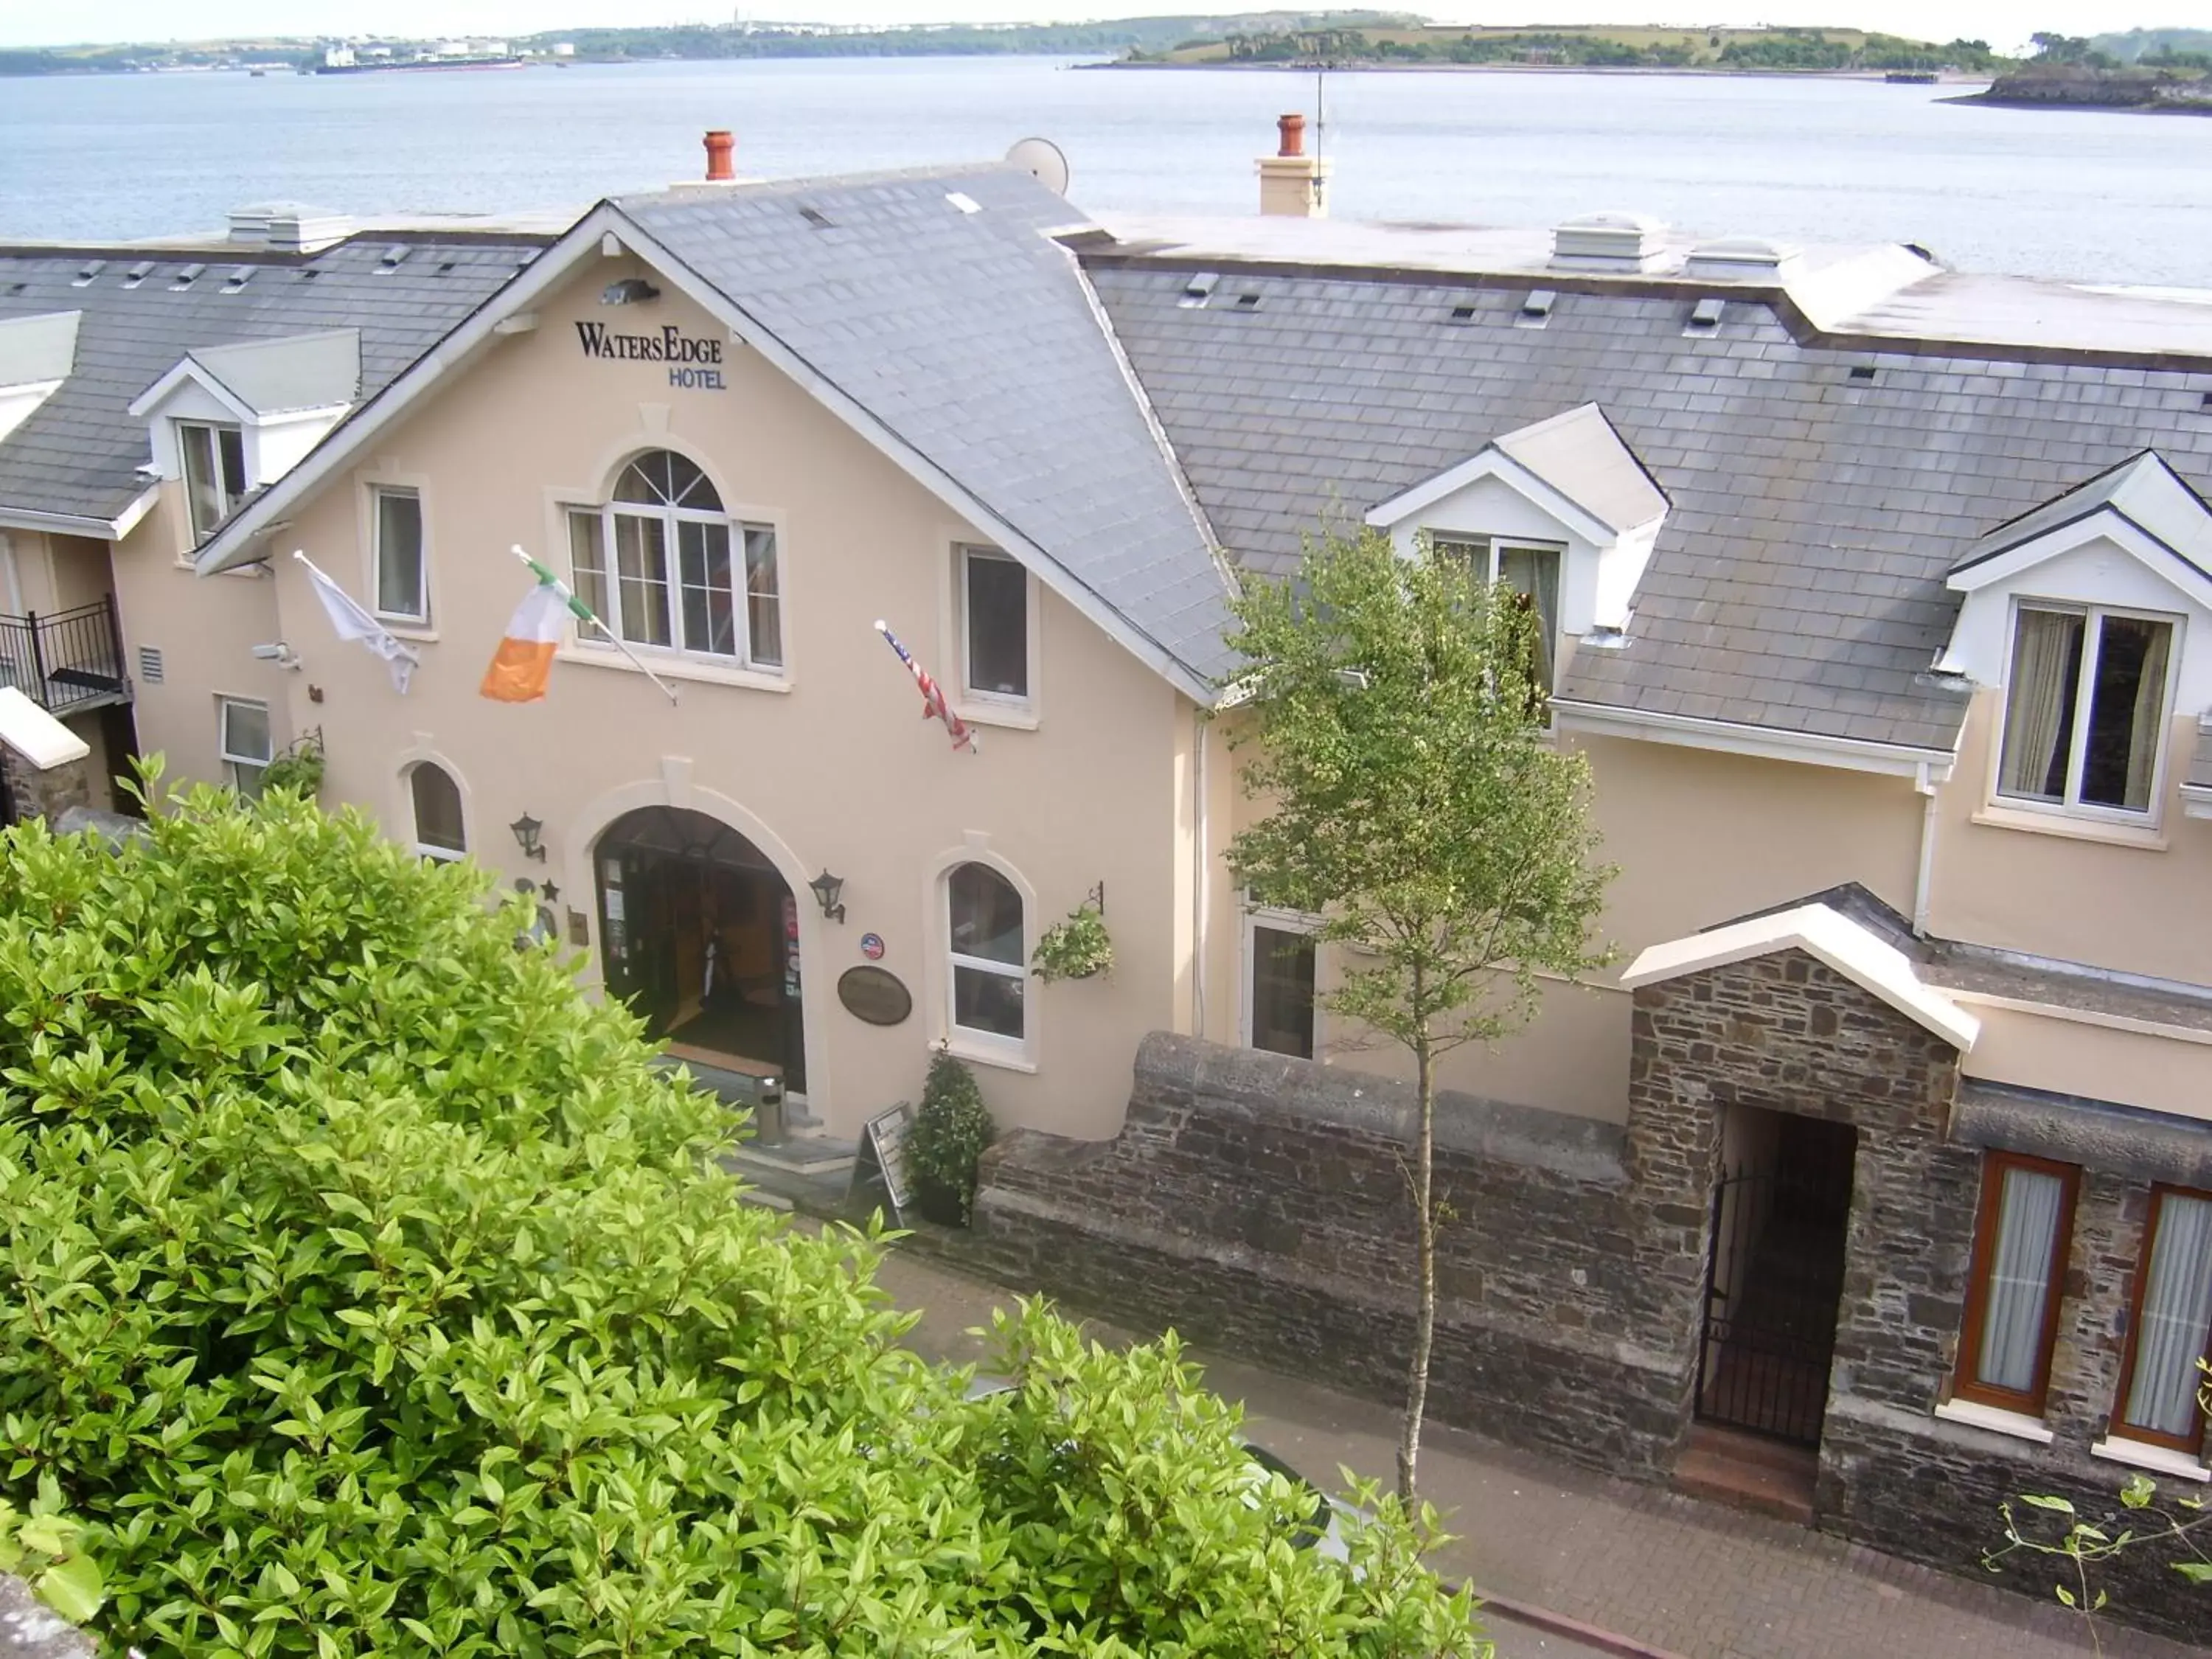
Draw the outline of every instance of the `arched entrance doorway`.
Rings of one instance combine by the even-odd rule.
[[[804,1094],[805,1078],[798,911],[791,889],[767,857],[741,834],[714,817],[687,809],[661,805],[631,811],[611,824],[599,839],[595,855],[605,982],[649,1022],[652,1034],[712,1055],[744,1062],[741,1070],[775,1070],[788,1093]]]

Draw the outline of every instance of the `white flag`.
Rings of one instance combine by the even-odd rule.
[[[420,662],[418,653],[396,637],[299,550],[293,556],[306,568],[318,596],[339,638],[359,641],[388,665],[396,690],[406,694],[413,670]]]

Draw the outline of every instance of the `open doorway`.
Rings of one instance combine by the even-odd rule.
[[[1819,1446],[1840,1306],[1857,1137],[1853,1126],[1740,1105],[1729,1108],[1723,1121],[1723,1167],[1716,1188],[1696,1403],[1698,1419],[1808,1448]]]
[[[626,814],[604,832],[595,853],[605,971],[608,988],[647,1020],[652,1034],[732,1070],[780,1077],[786,1093],[803,1096],[805,1088],[801,969],[796,902],[782,876],[745,836],[708,815],[675,807],[651,807]]]

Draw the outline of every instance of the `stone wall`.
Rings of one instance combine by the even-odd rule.
[[[2149,1191],[2142,1171],[2084,1176],[2066,1279],[2044,1445],[1935,1416],[1955,1360],[1980,1183],[1982,1152],[1957,1135],[1958,1056],[1949,1042],[1811,955],[1790,950],[1638,988],[1626,1128],[1455,1096],[1439,1100],[1437,1189],[1453,1213],[1439,1241],[1440,1307],[1430,1406],[1437,1418],[1632,1477],[1666,1479],[1689,1431],[1723,1113],[1750,1108],[1850,1124],[1857,1133],[1843,1285],[1814,1504],[1819,1525],[1877,1547],[1976,1576],[2002,1535],[1998,1505],[2024,1492],[2064,1493],[2087,1510],[2109,1510],[2126,1468],[2088,1455],[2111,1411]],[[1017,1132],[986,1156],[975,1243],[1000,1275],[1133,1322],[1173,1326],[1213,1346],[1389,1401],[1400,1397],[1410,1337],[1411,1224],[1402,1158],[1415,1120],[1411,1089],[1317,1064],[1154,1033],[1139,1051],[1126,1128],[1103,1145]],[[2112,1573],[2118,1617],[2191,1636],[2202,1635],[2207,1603],[2152,1553]],[[2048,1594],[2049,1563],[2022,1559],[2007,1574],[2024,1592]]]
[[[94,798],[91,759],[72,761],[43,772],[3,745],[0,745],[0,769],[3,769],[7,795],[17,822],[36,817],[54,823],[68,807],[92,805]]]

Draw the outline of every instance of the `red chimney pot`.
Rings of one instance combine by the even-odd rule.
[[[1302,113],[1288,113],[1279,117],[1279,155],[1282,157],[1296,157],[1303,155],[1305,118]]]
[[[705,179],[710,182],[732,181],[735,176],[732,163],[734,143],[732,133],[726,130],[710,130],[705,133],[703,141],[707,156]]]

